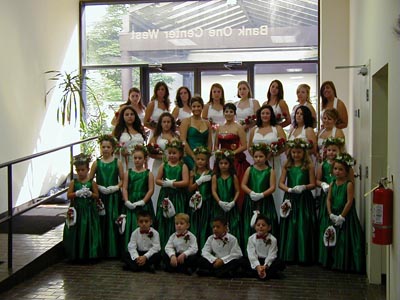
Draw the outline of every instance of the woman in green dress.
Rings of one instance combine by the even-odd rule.
[[[330,184],[334,179],[332,172],[332,165],[336,157],[340,152],[341,149],[344,144],[344,139],[339,138],[329,137],[324,142],[324,150],[326,158],[319,167],[317,171],[317,177],[316,182],[317,186],[321,187],[321,194],[319,197],[319,202],[320,204],[318,214],[319,233],[318,238],[318,262],[322,264],[326,259],[326,254],[324,242],[323,238],[325,230],[330,224],[328,214],[327,216],[326,200]]]
[[[185,156],[184,156],[183,160],[190,170],[194,169],[194,164],[195,156],[193,150],[195,148],[201,146],[207,147],[208,149],[212,149],[212,136],[211,125],[207,120],[203,120],[201,116],[204,105],[203,99],[199,96],[195,96],[191,98],[191,102],[192,116],[183,120],[180,126],[180,135],[181,139],[184,143]]]
[[[282,212],[281,216],[279,245],[280,257],[283,261],[290,263],[311,264],[315,262],[317,258],[317,227],[315,205],[315,201],[312,195],[311,190],[315,188],[315,181],[314,166],[309,157],[307,150],[312,147],[305,139],[297,138],[286,142],[289,148],[288,159],[283,167],[279,185],[280,188],[285,191],[284,201],[281,207]]]
[[[215,173],[212,177],[212,193],[214,200],[211,206],[211,220],[219,216],[225,217],[228,221],[229,233],[233,235],[237,238],[239,245],[243,245],[243,238],[241,218],[237,205],[237,201],[239,194],[240,187],[238,178],[235,173],[234,160],[235,155],[233,151],[227,150],[220,151],[218,149],[215,153],[216,162],[215,163]]]
[[[70,206],[76,209],[76,224],[69,226],[64,226],[63,241],[68,261],[88,262],[102,257],[102,247],[99,214],[97,206],[99,197],[98,187],[96,183],[89,179],[89,166],[90,158],[82,154],[74,157],[74,164],[78,178],[71,181],[66,195],[71,202]],[[68,217],[73,217],[68,214]]]
[[[134,168],[127,171],[124,176],[122,194],[125,206],[122,210],[122,213],[126,215],[126,222],[122,246],[123,247],[122,254],[126,251],[133,231],[138,227],[137,220],[138,213],[143,210],[149,212],[153,219],[154,217],[154,208],[151,200],[154,190],[154,176],[145,166],[148,154],[147,148],[142,145],[138,144],[134,146],[132,155],[134,163]]]
[[[330,267],[333,269],[342,271],[364,273],[365,271],[365,253],[364,249],[365,245],[364,236],[356,211],[354,204],[354,184],[349,178],[350,167],[355,164],[353,159],[348,153],[342,153],[337,156],[332,167],[335,178],[330,186],[327,199],[327,217],[334,226],[336,231],[336,245],[333,247],[327,247],[323,250],[327,253],[324,256],[325,260],[322,262],[323,266]]]
[[[255,210],[264,215],[267,216],[271,223],[271,234],[278,239],[279,235],[279,230],[278,219],[272,194],[276,188],[276,183],[275,170],[268,165],[268,159],[270,152],[270,148],[265,144],[262,143],[258,144],[253,144],[249,151],[251,153],[254,160],[254,165],[249,167],[244,174],[241,186],[242,189],[246,195],[244,203],[243,228],[243,233],[244,249],[247,249],[247,241],[250,236],[255,233],[255,229],[250,226],[250,222]]]
[[[172,204],[175,210],[175,214],[180,213],[186,213],[188,205],[188,195],[187,188],[189,184],[189,172],[188,168],[181,160],[183,153],[183,143],[179,140],[173,139],[166,144],[168,160],[159,167],[156,184],[161,186],[157,206],[155,228],[159,231],[161,247],[163,250],[171,234],[175,232],[175,224],[173,215],[167,214],[168,207],[165,200],[168,199]]]
[[[115,148],[117,143],[116,139],[111,135],[102,135],[98,139],[102,156],[94,162],[91,168],[89,178],[93,179],[95,176],[98,187],[100,200],[101,199],[104,204],[105,210],[105,215],[100,216],[100,224],[102,235],[103,248],[104,252],[104,257],[111,258],[119,257],[121,253],[119,247],[119,235],[117,226],[114,224],[119,215],[122,197],[121,198],[120,187],[122,186],[123,170],[122,163],[113,154]]]
[[[211,179],[212,173],[209,167],[209,161],[211,153],[210,150],[204,147],[198,147],[193,150],[195,157],[195,167],[190,173],[189,193],[194,193],[192,196],[195,201],[197,193],[201,194],[202,203],[200,208],[196,208],[196,206],[191,199],[189,201],[192,201],[192,206],[189,202],[190,227],[190,231],[196,236],[198,244],[198,248],[202,249],[208,237],[212,232],[210,227],[207,225],[211,222],[210,216],[210,212],[212,201],[213,201],[211,191]]]

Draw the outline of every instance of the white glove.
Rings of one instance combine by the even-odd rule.
[[[92,196],[92,193],[88,187],[85,186],[80,189],[81,193],[81,194],[80,198],[81,197],[87,198]]]
[[[88,198],[92,196],[92,192],[89,190],[88,190],[84,192],[84,196],[82,197]]]
[[[304,185],[298,185],[294,187],[293,186],[292,191],[293,193],[300,194],[305,190],[306,190],[306,186]]]
[[[221,207],[224,212],[228,212],[230,210],[229,208],[229,204],[228,202],[220,201],[218,203],[220,207]]]
[[[166,179],[165,181],[164,179],[162,186],[164,187],[175,188],[173,185],[173,183],[177,180],[173,179],[175,180]]]
[[[203,183],[207,182],[211,180],[211,175],[207,174],[209,175],[204,175],[204,173],[195,181],[198,186],[199,186]]]
[[[340,214],[337,218],[335,225],[336,226],[337,226],[341,227],[344,222],[345,222],[345,218],[341,215]]]
[[[140,200],[134,203],[136,206],[137,207],[141,207],[145,205],[145,201],[144,200]]]
[[[75,193],[76,197],[81,197],[79,198],[84,197],[85,191],[83,190],[77,190]]]
[[[131,202],[128,200],[129,201],[125,201],[124,203],[127,208],[131,210],[134,210],[136,208],[136,204]]]
[[[100,193],[101,192],[103,194],[109,194],[109,192],[108,188],[105,187],[101,185],[98,185],[98,189]]]
[[[230,211],[235,205],[235,201],[232,201],[228,203],[227,204],[228,211]]]
[[[263,193],[257,193],[253,191],[251,191],[249,195],[252,201],[257,201],[263,198],[264,198],[264,197]]]
[[[329,184],[325,182],[321,182],[320,187],[321,185],[322,190],[326,193],[328,192],[330,186]]]
[[[338,218],[339,217],[331,213],[329,216],[330,220],[336,225],[336,223]]]
[[[111,186],[107,187],[108,190],[110,194],[113,193],[117,192],[119,189],[120,189],[118,185],[113,185],[115,186]]]

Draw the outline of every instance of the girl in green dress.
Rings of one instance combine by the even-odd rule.
[[[290,211],[289,214],[281,213],[280,234],[279,246],[280,252],[280,257],[283,261],[291,263],[310,264],[314,263],[317,258],[317,225],[316,218],[315,201],[312,195],[311,190],[315,188],[315,176],[314,172],[315,168],[309,157],[307,150],[312,147],[305,139],[297,138],[286,142],[289,148],[288,158],[282,170],[279,186],[285,193],[284,198],[285,200],[281,207],[282,211]]]
[[[88,177],[90,157],[81,154],[74,157],[74,164],[77,174],[77,178],[71,181],[67,193],[67,197],[71,201],[70,206],[75,208],[76,212],[76,224],[72,226],[64,226],[63,241],[68,261],[87,262],[102,257],[102,247],[100,225],[98,209],[97,207],[99,196],[97,184]]]
[[[229,227],[229,233],[233,235],[237,238],[239,245],[242,245],[242,227],[241,220],[238,208],[236,204],[239,196],[239,192],[240,188],[239,181],[235,173],[234,160],[235,155],[233,151],[227,150],[217,150],[215,153],[216,162],[215,163],[215,173],[212,177],[212,195],[215,200],[211,206],[211,220],[217,217],[222,216],[227,219]]]
[[[126,221],[125,230],[123,238],[123,253],[127,250],[127,246],[130,240],[132,232],[138,227],[137,220],[138,213],[141,211],[148,211],[153,218],[154,216],[154,208],[151,200],[154,190],[154,176],[145,166],[148,153],[147,149],[144,145],[136,144],[133,149],[133,155],[134,168],[127,171],[124,175],[122,193],[123,200],[125,205],[122,210],[122,213],[126,215]]]
[[[319,227],[318,244],[318,262],[322,264],[326,259],[324,256],[326,255],[325,247],[323,238],[326,228],[330,225],[328,215],[327,216],[326,200],[330,184],[334,179],[332,172],[332,165],[337,154],[339,154],[341,149],[344,144],[344,139],[340,138],[329,137],[323,142],[324,148],[325,158],[322,163],[317,170],[317,174],[316,185],[321,187],[321,194],[319,197],[319,202],[320,204],[318,212],[318,223]]]
[[[324,256],[325,260],[322,262],[323,266],[342,271],[357,272],[361,273],[365,272],[365,253],[364,248],[365,244],[363,231],[359,222],[354,204],[354,184],[349,178],[350,169],[354,162],[353,158],[348,153],[342,153],[336,157],[332,167],[333,171],[334,179],[330,186],[327,198],[327,213],[331,223],[335,226],[336,234],[336,245],[333,247],[326,247],[324,250],[325,254]]]
[[[98,140],[100,145],[102,157],[96,160],[91,167],[89,178],[93,179],[95,176],[100,194],[99,195],[105,207],[105,215],[100,217],[100,227],[101,227],[104,256],[109,258],[118,257],[121,253],[118,246],[119,237],[117,225],[115,227],[115,220],[118,218],[120,209],[121,199],[120,187],[122,186],[123,170],[122,162],[112,155],[117,144],[116,139],[111,135],[101,135]]]
[[[164,211],[165,207],[163,205],[164,199],[168,198],[174,207],[176,213],[186,213],[188,205],[188,195],[187,188],[189,184],[189,171],[187,166],[181,161],[184,149],[182,141],[176,139],[172,139],[165,145],[168,153],[168,161],[162,164],[159,169],[156,181],[156,184],[161,186],[157,205],[156,222],[155,226],[160,235],[161,248],[164,249],[167,242],[171,234],[175,232],[175,224],[173,216],[169,217],[165,216]]]
[[[263,143],[259,144],[253,144],[249,149],[254,161],[254,165],[250,167],[245,171],[241,185],[242,189],[246,195],[244,205],[243,230],[244,249],[247,249],[247,242],[250,236],[255,233],[255,229],[249,225],[255,210],[264,215],[270,220],[271,232],[277,239],[279,235],[278,219],[272,194],[276,188],[276,182],[275,171],[268,164],[268,158],[271,152],[269,146]]]
[[[212,201],[213,201],[211,191],[211,177],[212,173],[209,167],[209,161],[211,153],[206,147],[198,147],[193,150],[195,157],[195,168],[190,173],[190,177],[189,192],[192,193],[199,192],[202,198],[202,203],[200,209],[189,208],[190,221],[190,231],[196,236],[199,249],[202,249],[208,237],[211,233],[211,227],[207,225],[211,223],[210,212]]]

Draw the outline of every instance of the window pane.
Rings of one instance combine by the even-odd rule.
[[[107,124],[110,125],[115,111],[117,111],[121,104],[127,101],[128,97],[128,92],[131,87],[139,87],[140,80],[139,79],[139,68],[125,68],[121,69],[107,68],[108,69],[90,70],[86,71],[87,82],[89,86],[93,91],[99,103],[101,111],[105,113],[107,120]],[[87,102],[89,106],[88,109],[88,118],[95,117],[98,109],[92,99],[88,96]]]
[[[240,100],[237,96],[237,86],[238,82],[243,80],[247,80],[247,71],[239,70],[224,70],[222,71],[205,71],[201,73],[201,94],[204,101],[206,104],[209,100],[210,90],[212,84],[217,83],[221,84],[224,89],[225,101],[228,102],[234,102]]]
[[[296,91],[299,84],[307,83],[310,87],[310,96],[311,102],[317,111],[318,94],[317,81],[317,63],[294,63],[292,64],[257,64],[255,67],[255,96],[262,105],[267,99],[267,94],[270,83],[274,80],[277,79],[282,82],[284,90],[284,99],[287,103],[289,108],[289,112],[291,112],[293,108],[297,103],[297,95]]]
[[[267,1],[233,0],[215,0],[213,1],[188,1],[152,2],[125,4],[94,5],[86,4],[84,20],[86,36],[83,42],[86,52],[84,64],[139,64],[239,61],[315,60],[318,56],[318,0]]]

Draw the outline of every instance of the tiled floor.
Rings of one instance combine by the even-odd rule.
[[[353,274],[346,274],[325,270],[317,266],[309,267],[289,266],[285,272],[285,279],[262,282],[255,279],[238,279],[224,280],[176,274],[169,274],[159,270],[156,274],[143,273],[137,274],[122,270],[121,262],[114,260],[110,260],[91,265],[73,265],[61,262],[50,267],[33,277],[5,292],[0,294],[0,299],[70,299],[74,300],[83,299],[181,299],[324,299],[376,299],[381,300],[385,299],[385,286],[368,285],[365,276]],[[0,282],[43,253],[61,241],[63,224],[43,235],[14,235],[14,266],[13,270],[8,270],[6,260],[7,234],[0,234],[0,260],[5,261],[0,267]]]
[[[384,292],[384,287],[367,284],[364,276],[352,274],[345,274],[324,270],[317,266],[311,267],[289,266],[285,273],[287,278],[262,282],[255,279],[241,279],[221,280],[213,278],[206,278],[195,275],[189,276],[177,274],[169,274],[159,270],[156,274],[143,273],[137,274],[127,271],[123,271],[119,261],[104,261],[93,265],[74,265],[63,263],[56,264],[27,281],[0,295],[0,299],[110,299],[219,299],[340,299],[385,299]]]

